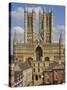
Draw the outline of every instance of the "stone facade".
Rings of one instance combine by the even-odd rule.
[[[18,62],[17,61],[21,63],[22,64],[23,64],[28,61],[31,65],[32,69],[32,73],[30,72],[29,72],[30,70],[29,68],[29,71],[26,70],[24,71],[23,69],[24,77],[25,77],[26,74],[31,74],[29,77],[29,80],[31,76],[32,78],[32,85],[39,85],[43,84],[43,73],[47,68],[47,71],[49,66],[50,68],[50,65],[58,64],[59,65],[63,64],[64,66],[65,60],[64,62],[65,57],[64,52],[64,46],[62,37],[62,33],[60,36],[58,43],[53,43],[52,40],[52,28],[53,20],[52,16],[53,18],[53,13],[52,11],[48,12],[44,12],[44,10],[40,11],[39,12],[39,31],[40,32],[36,33],[36,28],[35,30],[36,24],[36,14],[34,10],[33,9],[30,13],[29,11],[25,9],[24,12],[24,43],[18,43],[16,37],[16,31],[14,35],[13,46],[13,51],[14,63]],[[26,81],[25,80],[26,78],[24,78],[24,82],[26,82],[26,83],[22,86],[27,86],[30,84],[27,84],[28,79],[28,77]],[[52,77],[52,74],[53,71],[49,71],[51,72],[48,72],[50,76],[48,77]],[[47,75],[45,72],[45,77],[46,77],[45,81],[47,81],[48,76]],[[51,79],[50,81],[52,81],[52,78]],[[53,65],[52,69],[54,67]]]

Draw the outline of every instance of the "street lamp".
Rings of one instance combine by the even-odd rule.
[[[43,85],[44,83],[44,75],[42,73],[41,77],[43,81]]]

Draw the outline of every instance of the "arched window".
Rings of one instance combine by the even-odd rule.
[[[28,57],[27,60],[29,63],[30,65],[32,63],[33,59],[32,57]]]
[[[36,75],[36,80],[38,80],[38,75]]]
[[[49,61],[49,57],[45,57],[45,61]]]
[[[41,60],[42,55],[43,57],[43,52],[41,47],[39,45],[36,49],[36,59],[37,61]]]

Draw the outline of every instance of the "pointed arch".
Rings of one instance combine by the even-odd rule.
[[[43,57],[43,52],[41,47],[39,45],[36,49],[36,59],[37,61],[41,60],[42,55]]]

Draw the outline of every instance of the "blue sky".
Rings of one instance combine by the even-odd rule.
[[[36,19],[37,19],[36,22],[36,33],[38,30],[38,14],[39,10],[44,8],[44,11],[48,12],[50,8],[51,11],[52,9],[53,15],[53,22],[52,37],[52,41],[58,41],[59,39],[60,34],[62,31],[63,37],[64,39],[64,35],[65,21],[65,7],[63,6],[51,5],[47,5],[43,4],[45,5],[37,4],[29,4],[15,3],[11,3],[11,10],[9,12],[12,14],[8,17],[11,17],[11,34],[12,32],[11,37],[12,37],[11,40],[11,44],[13,40],[13,34],[16,29],[17,31],[18,35],[17,33],[17,38],[21,39],[20,40],[20,41],[24,41],[24,8],[30,8],[28,9],[34,8],[35,9],[37,14]]]
[[[48,5],[34,4],[28,4],[16,3],[12,3],[11,6],[11,11],[16,11],[18,7],[19,8],[20,7],[24,9],[25,8],[29,7],[32,8],[30,7],[35,8],[36,7],[40,7],[45,9],[45,7],[47,12],[49,9],[49,8],[52,9],[54,14],[55,14],[55,16],[54,20],[55,18],[54,23],[60,25],[64,25],[65,21],[64,19],[65,17],[65,7],[63,6],[52,5]],[[20,23],[21,26],[21,23],[19,22],[16,23]]]

